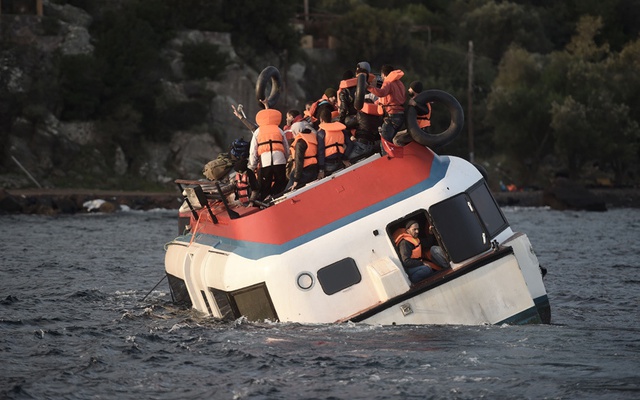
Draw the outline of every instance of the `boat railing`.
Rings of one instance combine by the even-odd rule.
[[[185,201],[191,210],[193,216],[197,221],[199,217],[196,209],[206,208],[214,224],[218,224],[218,220],[211,208],[209,204],[210,199],[222,202],[230,219],[235,219],[241,216],[230,207],[226,197],[233,189],[233,185],[226,185],[224,190],[219,181],[203,181],[178,179],[174,181],[178,186],[182,194]]]

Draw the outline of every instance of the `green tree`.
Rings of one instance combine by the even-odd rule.
[[[532,52],[539,52],[543,53],[551,50],[551,43],[546,36],[538,12],[533,8],[506,1],[502,2],[486,1],[482,6],[470,8],[464,15],[460,27],[460,37],[463,43],[473,40],[476,51],[492,59],[497,64],[507,49],[513,44]]]
[[[351,67],[361,60],[368,60],[372,66],[381,66],[382,64],[407,65],[409,59],[408,55],[412,54],[410,45],[411,39],[408,27],[412,22],[398,10],[385,10],[377,9],[364,5],[359,5],[349,12],[336,19],[332,25],[331,31],[338,39],[340,44],[337,50],[337,57]]]
[[[638,145],[638,125],[637,112],[629,105],[640,87],[637,79],[628,80],[621,77],[629,73],[631,67],[640,65],[640,44],[630,44],[621,55],[611,52],[606,43],[598,44],[596,39],[603,19],[585,16],[581,18],[577,26],[576,33],[563,51],[554,52],[546,56],[532,54],[521,49],[511,48],[504,56],[489,99],[487,120],[495,127],[494,141],[498,150],[510,156],[518,166],[525,184],[534,179],[540,163],[546,154],[555,154],[563,164],[571,178],[578,179],[583,175],[584,167],[596,163],[614,173],[617,182],[621,183],[624,176],[637,161]],[[624,84],[632,87],[625,89]]]
[[[512,47],[507,51],[500,64],[497,76],[488,99],[486,120],[488,124],[494,127],[493,142],[497,151],[515,161],[513,166],[516,174],[513,178],[517,180],[520,186],[533,184],[543,158],[551,149],[550,110],[553,94],[545,83],[544,75],[548,63],[544,56],[530,53],[518,47]]]
[[[619,180],[629,160],[629,142],[633,143],[633,136],[638,128],[638,122],[632,118],[629,107],[616,89],[614,72],[618,69],[615,62],[617,55],[610,52],[608,44],[597,44],[596,39],[602,25],[602,19],[585,16],[579,20],[576,33],[566,48],[565,54],[552,56],[561,57],[567,66],[566,85],[562,100],[554,103],[552,110],[552,126],[556,143],[556,151],[565,160],[570,176],[574,178],[579,177],[585,164],[596,161],[607,165],[614,170]],[[622,146],[616,143],[620,137],[627,138]]]

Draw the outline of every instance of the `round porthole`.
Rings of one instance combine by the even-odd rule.
[[[314,284],[314,279],[310,272],[303,272],[298,275],[297,280],[297,284],[300,289],[304,290],[308,290],[312,288]]]

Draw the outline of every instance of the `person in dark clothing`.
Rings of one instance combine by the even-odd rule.
[[[419,237],[419,226],[418,222],[414,220],[410,220],[405,225],[405,231],[395,239],[399,251],[402,264],[411,282],[416,283],[432,275],[436,272],[422,260],[422,246]]]
[[[431,125],[431,111],[432,109],[431,104],[417,104],[415,101],[415,97],[423,91],[423,84],[419,81],[414,81],[410,83],[408,91],[409,99],[408,104],[416,107],[418,126],[427,133]]]
[[[293,124],[291,129],[294,136],[294,140],[291,146],[292,157],[294,164],[288,184],[284,191],[294,190],[300,188],[317,179],[319,170],[317,160],[317,151],[318,145],[316,132],[308,122],[302,121]]]
[[[357,85],[357,80],[352,70],[347,70],[343,75],[342,81],[340,82],[338,92],[338,100],[339,122],[345,124],[346,119],[347,117],[356,115],[357,111],[354,106],[355,100],[355,96]]]
[[[234,187],[235,199],[243,205],[247,206],[251,204],[252,196],[255,200],[259,191],[259,184],[253,171],[248,168],[248,158],[241,158],[236,163],[234,167],[236,174],[234,181],[235,189]]]
[[[365,96],[363,107],[353,115],[349,116],[344,120],[348,130],[351,130],[355,139],[353,143],[353,148],[348,154],[349,162],[356,162],[369,156],[375,153],[380,146],[380,141],[379,128],[383,121],[383,117],[375,103],[376,97],[370,93]],[[375,81],[374,77],[371,73],[369,62],[359,62],[356,68],[356,82],[358,75],[365,74],[367,83]]]
[[[384,80],[381,89],[369,83],[368,90],[378,97],[377,103],[384,109],[384,119],[380,129],[380,134],[382,138],[389,142],[393,142],[394,137],[404,124],[404,106],[406,98],[406,90],[404,85],[400,79],[404,76],[404,72],[400,70],[396,70],[393,66],[387,64],[382,66],[381,71],[381,75]]]
[[[338,121],[332,123],[331,113],[326,108],[320,112],[319,118],[320,122],[319,126],[320,128],[317,133],[318,147],[318,154],[317,156],[319,169],[318,180],[350,164],[347,158],[347,154],[351,149],[352,143],[350,139],[350,134],[347,133],[345,125]]]

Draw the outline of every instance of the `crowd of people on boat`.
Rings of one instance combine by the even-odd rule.
[[[422,82],[413,81],[407,90],[401,79],[405,72],[390,65],[382,65],[379,77],[372,73],[369,62],[359,62],[354,70],[345,71],[337,89],[327,88],[319,99],[307,103],[303,111],[295,109],[287,111],[283,128],[281,111],[269,107],[267,99],[261,101],[264,108],[256,114],[255,123],[249,120],[240,107],[232,106],[234,113],[252,133],[251,141],[236,140],[230,152],[235,171],[236,199],[245,205],[262,204],[289,191],[298,189],[311,182],[329,175],[377,152],[385,154],[399,130],[404,128],[404,114],[407,97],[411,99],[423,90]],[[417,106],[419,127],[425,129],[430,125],[430,105],[419,106],[409,100],[409,104]],[[361,74],[366,82],[366,95],[357,98],[357,84]],[[206,168],[204,174],[210,179],[215,179],[215,174],[207,173]]]
[[[224,164],[220,177],[228,174],[230,166],[236,171],[234,180],[235,200],[246,206],[266,205],[269,200],[323,178],[377,152],[384,154],[398,132],[404,128],[407,96],[411,105],[416,106],[418,125],[423,130],[430,126],[431,108],[429,104],[418,105],[410,100],[423,91],[423,84],[418,81],[411,82],[407,90],[402,82],[404,72],[389,65],[382,65],[380,78],[371,73],[369,62],[359,62],[355,70],[344,73],[338,89],[327,88],[320,99],[306,103],[304,111],[293,109],[287,111],[283,128],[281,112],[270,107],[266,99],[261,101],[264,108],[257,113],[254,123],[247,118],[241,107],[232,106],[233,112],[252,133],[251,140],[238,139],[233,142],[229,154],[225,153],[220,157],[223,161],[211,164],[215,167]],[[450,266],[446,256],[436,241],[428,221],[423,231],[416,219],[410,219],[392,233],[392,238],[402,264],[411,282],[416,283]],[[356,93],[360,74],[364,76],[368,93],[358,100]],[[204,173],[210,179],[216,179],[216,172]]]

